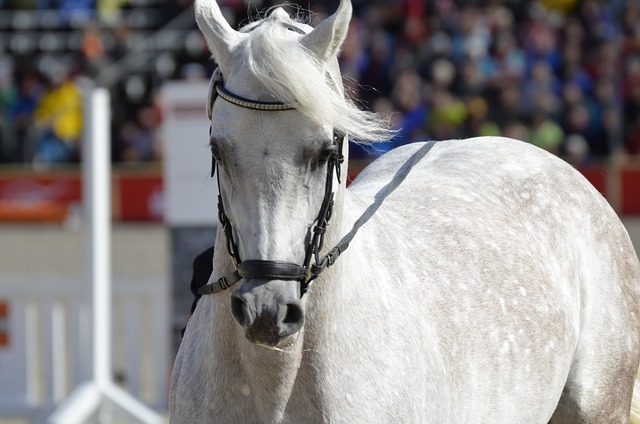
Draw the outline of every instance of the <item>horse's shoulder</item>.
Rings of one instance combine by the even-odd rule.
[[[467,139],[438,141],[422,160],[417,163],[407,180],[424,181],[426,177],[431,182],[446,176],[460,176],[458,182],[462,184],[470,176],[474,175],[489,178],[493,175],[513,174],[566,166],[567,165],[552,155],[528,143],[503,137],[478,137]],[[401,146],[390,151],[375,160],[364,169],[353,182],[350,187],[353,192],[361,195],[372,195],[393,178],[400,167],[426,143],[418,142]]]
[[[392,176],[402,164],[406,162],[412,154],[416,152],[424,143],[413,143],[401,146],[390,151],[379,157],[373,161],[363,170],[360,173],[352,183],[350,188],[356,188],[370,183],[374,180],[383,179],[387,175]]]

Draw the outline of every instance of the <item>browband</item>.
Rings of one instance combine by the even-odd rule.
[[[215,99],[219,96],[226,101],[233,104],[247,109],[267,111],[277,111],[292,110],[296,108],[281,102],[267,102],[248,99],[230,92],[224,88],[223,77],[222,72],[218,66],[214,72],[210,81],[208,91],[208,96],[206,106],[207,117],[211,120],[212,118],[212,110]]]

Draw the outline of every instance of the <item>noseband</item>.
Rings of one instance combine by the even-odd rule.
[[[234,239],[232,225],[225,211],[223,199],[221,194],[219,173],[215,173],[217,162],[212,158],[212,177],[216,174],[218,187],[218,210],[219,220],[224,231],[226,239],[227,250],[234,260],[236,267],[235,271],[213,282],[201,287],[198,291],[201,294],[211,294],[226,289],[237,282],[242,278],[249,279],[255,279],[300,281],[301,296],[305,294],[311,282],[328,266],[332,265],[334,260],[331,256],[319,257],[324,244],[324,237],[331,215],[334,203],[333,182],[333,174],[335,170],[338,181],[341,182],[341,165],[344,160],[342,150],[345,136],[338,131],[334,131],[332,151],[327,161],[327,174],[323,201],[314,225],[310,239],[305,248],[305,258],[302,266],[295,263],[275,260],[242,260],[239,253],[237,244]],[[214,72],[209,89],[209,98],[207,104],[207,114],[211,120],[213,103],[218,96],[228,102],[247,109],[262,111],[283,111],[296,109],[284,103],[255,101],[237,95],[224,88],[222,75],[219,68]],[[315,258],[315,264],[310,262]]]
[[[299,281],[301,297],[305,294],[313,280],[317,278],[323,270],[334,264],[336,260],[347,248],[359,229],[371,218],[385,200],[404,180],[410,171],[431,149],[437,143],[428,141],[410,157],[398,170],[394,176],[375,196],[375,200],[356,221],[351,229],[328,253],[321,257],[320,253],[324,244],[324,238],[333,208],[333,171],[341,182],[341,165],[344,160],[342,153],[343,143],[347,137],[334,129],[333,140],[333,150],[327,162],[327,174],[324,198],[312,233],[310,242],[306,243],[304,264],[272,260],[241,260],[233,235],[233,228],[225,212],[220,187],[219,173],[217,174],[219,219],[226,236],[227,248],[237,267],[233,272],[199,288],[198,293],[204,295],[216,293],[226,289],[243,278],[255,279]],[[278,102],[263,102],[247,99],[230,92],[223,87],[222,73],[217,68],[210,83],[207,110],[208,116],[211,120],[213,103],[218,96],[237,106],[257,111],[280,111],[296,109],[292,106]],[[212,158],[212,178],[215,173],[216,161]]]

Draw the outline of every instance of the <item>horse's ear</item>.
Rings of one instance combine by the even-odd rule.
[[[209,48],[214,57],[219,64],[228,56],[232,48],[239,43],[242,38],[242,34],[231,27],[223,15],[219,6],[215,0],[195,0],[195,16],[197,24],[206,39]]]
[[[325,61],[338,54],[347,35],[352,12],[351,0],[341,0],[337,11],[332,15],[323,21],[312,31],[301,38],[301,43],[311,51],[315,53],[320,60]]]

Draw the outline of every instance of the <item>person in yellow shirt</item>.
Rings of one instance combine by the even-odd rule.
[[[35,112],[34,121],[40,135],[36,143],[34,162],[45,163],[56,163],[73,162],[77,160],[79,155],[79,143],[82,132],[82,95],[80,90],[68,73],[59,70],[52,72],[50,79],[50,86],[38,102]]]

